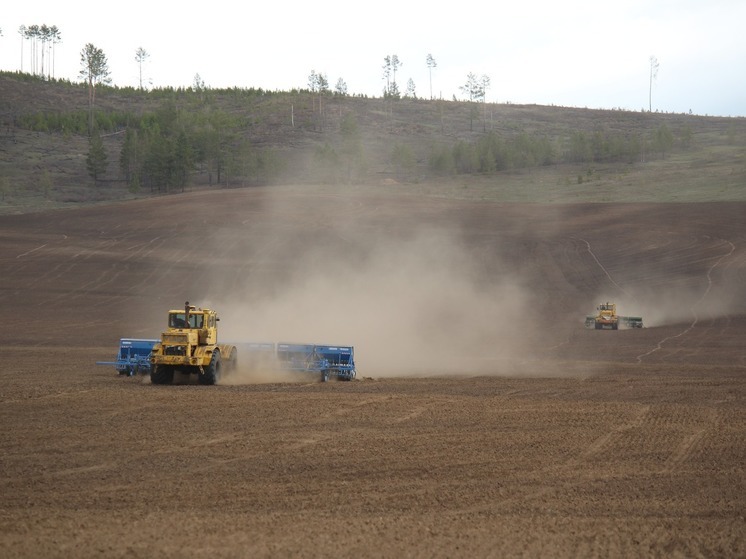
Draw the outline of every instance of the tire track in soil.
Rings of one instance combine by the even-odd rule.
[[[730,246],[730,251],[720,256],[709,268],[706,273],[707,285],[702,295],[690,308],[693,319],[689,326],[677,334],[666,337],[658,341],[656,347],[636,357],[636,361],[639,365],[643,359],[662,349],[665,343],[671,340],[685,336],[694,329],[699,321],[699,316],[696,309],[706,298],[712,289],[713,285],[712,274],[715,268],[725,259],[732,255],[736,249],[735,245],[731,242],[725,239],[719,239]]]
[[[639,465],[635,463],[635,473],[646,475],[670,474],[682,467],[697,448],[711,434],[716,432],[720,416],[717,410],[704,406],[693,407],[676,404],[649,404],[641,407],[637,415],[626,422],[598,438],[576,459],[570,460],[557,469],[580,468],[586,462],[608,456],[634,456],[634,454],[650,456],[658,454],[666,455],[662,463],[655,460],[649,460],[650,470],[638,470]]]
[[[44,248],[48,245],[48,243],[44,243],[44,244],[20,254],[15,257],[17,259],[23,258],[35,252]]]
[[[62,262],[40,274],[34,274],[34,278],[28,283],[28,287],[32,287],[46,281],[54,283],[56,280],[63,279],[75,273],[79,260],[88,260],[103,251],[108,252],[114,252],[117,246],[135,235],[135,231],[126,231],[122,234],[104,238],[91,246],[83,246],[71,257],[71,261]],[[66,299],[75,299],[89,294],[94,288],[111,284],[122,272],[128,270],[127,266],[122,270],[117,270],[123,262],[138,256],[141,250],[129,254],[112,265],[106,270],[101,271],[98,276],[85,283],[54,297],[43,299],[39,298],[36,302],[36,306],[45,306]],[[41,256],[45,253],[58,250],[61,244],[75,238],[64,234],[54,247],[48,242],[16,256],[16,258],[24,258],[29,255]],[[107,298],[107,301],[96,303],[90,306],[104,305],[109,306],[112,300]],[[159,239],[157,237],[141,246],[146,247]],[[99,236],[106,234],[103,230],[99,230]],[[16,276],[22,269],[15,269]],[[137,233],[142,234],[143,230],[139,229]],[[147,226],[145,230],[149,229],[153,226]],[[41,249],[41,253],[35,254]],[[132,249],[128,247],[128,252]]]
[[[632,295],[616,282],[608,270],[601,262],[593,251],[589,242],[585,239],[579,237],[575,239],[580,241],[586,245],[588,253],[589,253],[597,265],[602,271],[608,279],[610,283],[620,290],[620,291],[634,300],[636,298]]]
[[[594,441],[583,451],[578,459],[574,459],[564,465],[563,469],[579,467],[582,463],[587,461],[598,455],[609,446],[624,433],[630,432],[632,430],[639,430],[648,419],[651,412],[651,405],[646,405],[641,407],[636,416],[629,421],[615,428],[604,435],[600,436]]]
[[[520,490],[506,497],[453,511],[456,515],[504,511],[514,506],[538,501],[553,495],[600,479],[598,469],[588,464],[606,460],[605,456],[666,455],[662,462],[649,459],[641,465],[635,458],[630,458],[629,470],[620,473],[606,472],[603,476],[613,478],[619,476],[623,478],[630,476],[642,478],[661,475],[669,475],[681,469],[702,444],[716,431],[720,416],[717,410],[707,407],[692,408],[691,406],[646,404],[640,406],[635,415],[592,441],[574,457],[561,463],[541,468],[527,473],[532,480],[535,476],[541,479],[576,478],[573,482],[554,483],[524,492]],[[528,476],[525,485],[530,485]],[[588,474],[577,474],[586,470]]]
[[[620,285],[616,281],[608,270],[601,262],[597,256],[592,250],[590,242],[583,238],[579,237],[568,237],[574,244],[578,242],[585,246],[585,249],[590,255],[597,266],[603,273],[611,284],[633,300],[637,299],[627,291]],[[572,338],[570,334],[564,341],[563,341],[553,346],[547,348],[547,351],[555,350],[565,345],[569,344]]]
[[[661,473],[669,474],[680,469],[692,455],[699,445],[705,441],[707,436],[716,429],[719,420],[719,416],[716,410],[710,409],[706,418],[704,418],[704,425],[698,423],[692,431],[687,435],[683,437],[679,444],[663,466]]]
[[[121,469],[124,463],[137,463],[140,459],[156,456],[161,456],[189,454],[193,451],[213,446],[232,443],[239,439],[239,435],[232,433],[224,433],[200,440],[192,441],[185,445],[173,446],[165,446],[156,450],[140,451],[128,453],[126,458],[118,461],[105,461],[97,464],[68,468],[46,473],[41,477],[54,478],[87,474],[92,472]],[[216,458],[209,458],[202,467],[192,468],[190,472],[198,472],[209,471],[217,464],[234,462],[244,457],[238,456],[228,460]]]
[[[4,266],[4,276],[8,280],[17,276],[36,262],[43,262],[46,253],[50,251],[54,251],[63,243],[68,239],[68,235],[62,235],[62,238],[54,242],[50,241],[18,255],[13,258],[16,260],[22,260],[21,264],[10,265]],[[67,272],[73,267],[66,262],[57,264],[54,268],[47,268],[43,273],[34,273],[32,270],[33,279],[29,279],[26,283],[26,287],[32,287],[55,272],[62,266],[68,264]]]

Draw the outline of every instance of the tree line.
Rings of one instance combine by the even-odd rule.
[[[182,107],[169,98],[154,112],[138,115],[131,112],[95,111],[91,122],[87,111],[29,114],[19,117],[18,124],[27,129],[85,135],[91,128],[88,169],[95,182],[104,176],[109,163],[100,138],[107,134],[124,134],[124,143],[118,158],[120,172],[134,192],[143,188],[161,192],[185,189],[193,172],[206,173],[211,184],[227,184],[231,176],[259,183],[271,180],[282,169],[278,159],[271,151],[254,149],[243,132],[252,126],[255,115],[244,113],[237,116],[221,110],[209,98],[195,99],[199,92],[191,89],[193,103]],[[674,134],[663,122],[655,130],[634,133],[570,130],[552,137],[524,132],[501,134],[494,131],[482,134],[474,140],[457,140],[452,143],[434,142],[427,157],[427,171],[435,176],[478,173],[486,174],[558,164],[632,163],[666,156],[674,145]],[[345,112],[323,143],[319,143],[315,150],[316,174],[322,181],[355,181],[366,174],[368,165],[360,130],[354,112]],[[416,167],[416,157],[405,144],[397,143],[392,146],[388,163],[403,174]],[[678,142],[685,148],[691,140],[691,130],[680,131]]]

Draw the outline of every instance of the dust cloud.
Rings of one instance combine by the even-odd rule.
[[[709,289],[709,286],[693,287],[694,286],[679,287],[673,286],[653,295],[645,293],[639,297],[642,303],[644,323],[646,327],[656,327],[675,324],[690,324],[703,319],[711,319],[728,315],[733,313],[733,305],[737,298],[737,293],[720,285],[717,289]]]
[[[516,363],[524,358],[527,294],[516,277],[506,268],[498,274],[486,274],[477,256],[466,249],[457,232],[440,229],[426,229],[406,234],[336,231],[339,245],[309,246],[294,252],[290,268],[279,266],[284,272],[281,277],[263,276],[264,285],[256,285],[258,274],[246,273],[243,286],[237,286],[231,296],[213,304],[221,310],[221,337],[232,341],[330,344],[354,346],[358,377],[500,374],[514,374]],[[260,370],[240,371],[237,378],[253,382],[278,381],[276,374],[266,375]]]

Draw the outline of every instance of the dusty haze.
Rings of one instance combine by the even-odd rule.
[[[498,277],[483,278],[473,256],[460,241],[457,232],[431,229],[419,231],[405,238],[382,234],[371,237],[345,231],[343,236],[351,246],[352,254],[331,249],[327,246],[315,246],[295,258],[293,268],[279,278],[265,277],[266,285],[249,285],[253,278],[248,277],[243,295],[214,303],[217,308],[227,309],[221,312],[224,338],[245,341],[340,344],[355,346],[358,374],[384,376],[499,372],[502,365],[524,358],[523,335],[519,327],[525,315],[527,295],[508,269]],[[257,292],[266,294],[258,297],[245,296]]]

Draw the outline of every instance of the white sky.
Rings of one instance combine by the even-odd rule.
[[[491,78],[487,101],[639,110],[648,107],[650,55],[657,56],[659,68],[652,92],[653,110],[746,117],[746,0],[526,0],[510,2],[415,2],[380,0],[363,4],[334,0],[239,2],[225,0],[168,2],[134,0],[114,3],[81,1],[37,0],[29,3],[8,1],[0,13],[0,70],[20,71],[22,42],[25,71],[30,71],[30,45],[17,34],[20,25],[57,25],[63,38],[55,50],[55,77],[79,81],[81,49],[89,42],[105,52],[114,86],[138,86],[139,74],[134,52],[141,46],[151,55],[143,67],[143,81],[151,87],[190,86],[198,73],[207,86],[284,90],[307,87],[311,70],[325,74],[332,89],[340,77],[346,82],[349,93],[380,96],[385,83],[382,70],[384,57],[395,53],[403,64],[395,77],[402,93],[411,77],[419,97],[430,97],[429,73],[425,59],[430,52],[438,64],[432,73],[433,94],[448,99],[465,97],[460,90],[470,72]]]

